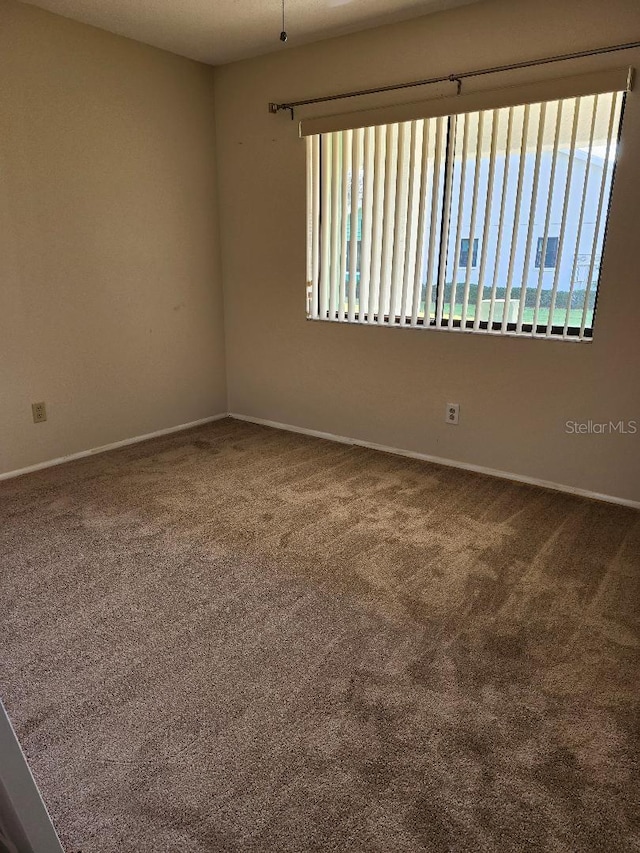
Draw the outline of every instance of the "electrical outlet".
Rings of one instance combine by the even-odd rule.
[[[46,407],[45,402],[32,403],[32,407],[33,423],[39,423],[47,421]]]
[[[460,407],[458,403],[447,403],[446,410],[446,415],[445,419],[448,424],[457,425],[459,422],[459,409]]]

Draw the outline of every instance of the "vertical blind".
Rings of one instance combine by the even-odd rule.
[[[492,333],[590,338],[625,95],[620,91],[316,134],[307,136],[308,255],[307,259],[308,315],[315,319],[402,326],[425,326]]]

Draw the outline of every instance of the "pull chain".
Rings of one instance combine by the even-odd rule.
[[[285,27],[285,0],[282,0],[282,30],[280,34],[280,40],[284,43],[287,41],[288,37]]]

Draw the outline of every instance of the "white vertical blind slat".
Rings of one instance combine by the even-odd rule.
[[[376,323],[376,314],[380,312],[380,288],[381,276],[384,197],[384,191],[386,175],[386,148],[387,136],[385,126],[375,128],[375,168],[373,206],[373,218],[371,260],[371,281],[369,297],[368,323]]]
[[[313,167],[313,137],[306,137],[306,213],[307,223],[306,248],[307,252],[306,257],[307,306],[307,316],[311,315],[313,271],[312,250],[314,226],[313,207],[313,182],[314,178]]]
[[[518,239],[518,232],[520,221],[523,182],[526,163],[527,144],[530,118],[530,105],[525,105],[524,111],[520,162],[516,195],[508,272],[501,327],[503,334],[507,329],[510,303]]]
[[[371,243],[375,150],[374,151],[375,141],[374,129],[370,127],[365,129],[364,136],[364,165],[362,219],[362,233],[361,252],[359,322],[364,323],[367,317],[369,303],[371,260]]]
[[[557,296],[560,272],[562,268],[562,264],[568,213],[574,169],[576,141],[580,114],[581,101],[578,97],[573,104],[574,109],[569,157],[564,192],[564,198],[558,245],[558,254],[552,288],[546,334],[551,337]]]
[[[559,101],[556,117],[556,125],[552,158],[548,197],[541,249],[540,264],[531,334],[536,335],[540,309],[542,288],[545,268],[547,247],[555,190],[555,180],[558,158],[558,154],[563,112],[564,101]]]
[[[363,130],[354,130],[352,136],[352,142],[350,196],[351,201],[350,216],[349,266],[348,301],[348,319],[351,323],[355,320],[356,306],[357,271],[358,221],[360,174],[362,168],[363,152]]]
[[[378,324],[385,324],[388,314],[388,321],[392,322],[389,305],[393,267],[394,249],[394,231],[396,211],[396,194],[394,190],[397,178],[396,172],[398,160],[398,124],[387,125],[384,201],[381,268],[380,299],[378,310]]]
[[[506,152],[503,176],[499,222],[496,246],[494,264],[494,273],[492,283],[489,309],[488,316],[488,330],[491,332],[494,320],[497,288],[498,284],[498,276],[500,268],[500,254],[503,240],[505,219],[506,203],[508,195],[508,185],[510,170],[510,155],[513,138],[514,112],[514,108],[509,109],[507,128],[506,143],[505,148]]]
[[[399,125],[398,146],[398,156],[396,180],[395,218],[394,225],[393,250],[389,307],[389,322],[394,323],[396,318],[400,313],[399,298],[402,292],[402,278],[405,264],[407,216],[409,181],[409,162],[410,124],[403,123]]]
[[[434,127],[434,122],[426,120],[423,124],[421,151],[416,150],[416,162],[420,156],[420,180],[417,188],[418,196],[418,215],[417,219],[415,253],[416,252],[413,280],[411,319],[411,326],[417,326],[422,288],[423,261],[424,253],[426,209],[429,190],[429,149],[432,131]]]
[[[314,319],[318,319],[318,261],[320,245],[320,138],[316,136],[307,136],[307,283],[309,302],[306,315]]]
[[[526,240],[521,289],[516,328],[517,334],[522,331],[523,318],[527,293],[527,281],[532,249],[533,235],[536,218],[541,163],[547,112],[547,106],[544,102],[540,107],[538,118],[538,131],[531,201],[529,211],[529,223]]]
[[[445,180],[445,188],[440,233],[439,263],[437,287],[436,313],[435,322],[436,327],[442,325],[444,302],[444,294],[447,266],[447,251],[449,238],[452,192],[452,183],[457,127],[460,117],[452,116],[449,123],[446,156],[447,162]]]
[[[331,186],[331,237],[329,311],[330,319],[335,319],[337,315],[340,284],[340,237],[341,203],[341,157],[342,135],[337,133],[333,135]]]
[[[436,119],[434,160],[432,169],[431,214],[428,248],[425,295],[424,323],[426,326],[430,325],[430,307],[433,296],[434,274],[437,270],[436,265],[436,249],[438,233],[438,221],[440,214],[440,174],[443,154],[445,122],[443,118]]]
[[[402,289],[400,301],[400,323],[404,324],[409,313],[410,283],[413,283],[416,263],[417,233],[419,216],[416,217],[415,212],[422,180],[421,156],[423,133],[425,122],[421,121],[415,121],[411,123],[409,167],[408,205],[406,229],[405,259],[402,280]]]
[[[459,190],[457,194],[458,210],[455,243],[453,258],[453,267],[451,275],[451,288],[448,317],[448,326],[452,328],[455,311],[460,254],[462,234],[462,228],[465,205],[465,197],[468,156],[470,116],[465,114],[460,117],[463,127],[461,158],[461,164],[459,176]]]
[[[489,233],[493,204],[496,158],[497,139],[499,124],[499,111],[492,110],[492,128],[489,167],[487,185],[487,195],[483,228],[479,275],[473,328],[476,332],[480,327],[481,306],[484,294],[484,286],[489,240]]]
[[[312,160],[311,189],[312,194],[311,215],[312,219],[311,226],[312,230],[311,235],[312,244],[311,251],[311,279],[312,283],[311,306],[311,316],[317,320],[319,313],[318,307],[319,293],[319,261],[320,239],[320,137],[316,134],[312,138],[311,162]]]
[[[352,143],[354,131],[349,130],[342,133],[342,158],[341,181],[341,202],[340,243],[339,248],[340,266],[337,311],[337,320],[346,320],[346,303],[347,299],[346,288],[347,260],[347,235],[349,216],[348,206],[349,176],[352,166]]]
[[[331,200],[333,157],[333,135],[328,133],[323,140],[322,163],[322,209],[321,232],[321,259],[320,300],[320,316],[325,319],[329,312],[329,297],[331,274],[331,211],[332,207]]]
[[[469,248],[464,286],[463,300],[461,318],[461,328],[465,329],[468,306],[470,283],[471,279],[474,249],[475,232],[477,215],[478,201],[478,193],[481,175],[482,153],[484,126],[484,114],[482,111],[478,117],[474,180],[473,191],[471,217],[469,232]]]

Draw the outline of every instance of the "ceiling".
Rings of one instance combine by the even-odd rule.
[[[286,0],[286,26],[290,39],[285,47],[279,40],[281,25],[281,0],[38,0],[31,5],[195,59],[212,64],[221,64],[383,24],[418,17],[432,12],[472,3],[479,0]]]

